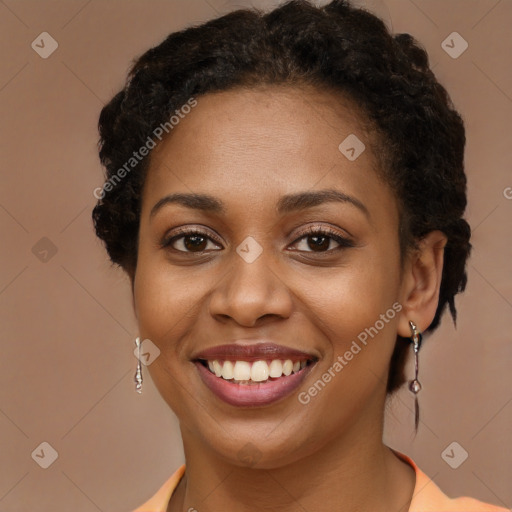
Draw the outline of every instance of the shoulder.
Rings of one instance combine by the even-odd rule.
[[[183,464],[171,475],[151,498],[132,512],[166,512],[168,504],[172,494],[176,488],[185,471],[185,465]]]
[[[472,498],[466,497],[450,498],[444,494],[436,484],[424,473],[417,466],[412,459],[398,452],[394,451],[397,456],[412,466],[416,474],[416,482],[410,507],[408,512],[510,512],[510,510],[499,506],[488,504]]]

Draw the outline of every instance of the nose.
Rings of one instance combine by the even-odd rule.
[[[264,251],[255,261],[248,263],[237,254],[233,254],[233,262],[229,271],[216,286],[210,297],[210,314],[218,320],[223,321],[231,320],[242,326],[253,327],[260,323],[277,319],[285,319],[291,315],[293,302],[291,291],[279,276],[278,268],[273,268],[270,259],[265,257]]]

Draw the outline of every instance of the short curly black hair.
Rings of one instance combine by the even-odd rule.
[[[132,66],[125,86],[102,110],[99,121],[99,156],[111,185],[103,188],[92,214],[97,236],[104,241],[111,260],[122,267],[132,279],[136,271],[141,192],[149,162],[149,155],[136,162],[130,172],[119,173],[136,150],[144,145],[157,126],[167,122],[174,113],[193,98],[212,92],[265,85],[313,86],[319,90],[336,90],[354,102],[379,135],[378,151],[384,177],[395,192],[400,212],[400,240],[403,251],[412,247],[430,231],[441,230],[447,237],[438,309],[428,331],[435,329],[447,304],[456,321],[455,295],[466,288],[466,262],[471,250],[469,225],[463,218],[466,202],[466,177],[464,171],[465,130],[461,117],[456,111],[445,89],[430,70],[427,53],[410,34],[391,34],[379,18],[345,0],[335,0],[320,8],[305,0],[292,0],[267,13],[254,9],[241,9],[194,27],[170,34],[162,43],[143,54]],[[403,369],[407,346],[398,336],[391,362],[387,391],[392,392],[404,382]]]

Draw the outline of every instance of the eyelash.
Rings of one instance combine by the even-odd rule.
[[[300,251],[303,252],[308,252],[324,254],[343,249],[354,247],[355,245],[351,239],[341,236],[335,231],[327,227],[323,227],[321,228],[312,226],[306,229],[291,245],[295,245],[304,238],[315,235],[320,236],[324,236],[330,238],[339,244],[339,247],[325,251]],[[200,254],[206,251],[183,251],[172,247],[173,243],[182,238],[189,236],[197,235],[210,240],[219,245],[222,245],[219,241],[210,236],[206,232],[196,228],[178,228],[177,233],[175,232],[172,237],[167,237],[162,240],[161,244],[161,248],[169,248],[177,252],[187,254]]]

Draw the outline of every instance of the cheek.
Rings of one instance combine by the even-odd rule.
[[[347,414],[351,407],[357,408],[357,404],[365,402],[385,381],[391,356],[396,340],[397,309],[402,309],[397,301],[400,281],[400,267],[395,253],[387,255],[383,251],[376,251],[374,256],[368,254],[358,262],[359,258],[354,258],[353,264],[316,283],[318,286],[313,287],[309,284],[310,291],[308,305],[311,320],[328,340],[325,364],[318,368],[319,372],[314,379],[328,379],[330,383],[324,397],[327,402],[331,400],[343,402],[348,410],[333,412],[335,416]],[[345,393],[350,390],[349,396]]]
[[[187,317],[193,315],[196,308],[205,292],[205,281],[194,276],[192,271],[184,277],[180,277],[181,273],[171,272],[168,266],[142,258],[137,269],[134,288],[134,298],[139,328],[142,335],[161,343],[170,338],[175,338],[177,332],[186,327]]]
[[[393,257],[394,266],[386,264],[386,258],[369,258],[363,266],[354,265],[316,283],[314,288],[309,283],[308,308],[311,322],[327,341],[325,359],[311,380],[312,386],[305,389],[300,397],[301,403],[307,403],[312,415],[321,415],[325,422],[324,428],[328,430],[360,414],[361,408],[374,397],[381,397],[384,388],[391,356],[396,340],[397,310],[402,309],[397,301],[399,286],[399,266]],[[340,407],[331,407],[327,404],[336,404]]]
[[[343,268],[328,269],[326,273],[317,273],[313,280],[310,272],[299,277],[296,281],[296,290],[310,314],[312,319],[316,318],[318,323],[325,329],[329,331],[328,337],[332,340],[346,340],[357,335],[366,328],[373,325],[390,308],[397,299],[399,291],[400,279],[399,267],[396,257],[386,258],[381,251],[376,257],[367,254],[357,255]]]
[[[399,269],[396,255],[387,247],[376,248],[372,250],[362,249],[360,255],[354,254],[343,267],[327,268],[302,267],[295,265],[283,266],[278,270],[282,278],[281,285],[289,288],[289,292],[298,299],[297,308],[304,308],[303,314],[315,323],[315,318],[321,330],[325,330],[331,340],[346,340],[357,335],[366,328],[374,324],[396,299],[399,285]],[[222,276],[221,269],[209,269],[205,267],[172,267],[159,253],[146,250],[141,245],[134,285],[134,301],[141,335],[159,341],[179,338],[193,318],[197,318],[207,297],[215,291],[216,283]]]
[[[190,281],[186,284],[178,278],[176,274],[170,271],[170,267],[162,256],[162,251],[152,246],[155,242],[151,240],[147,229],[141,229],[139,236],[139,249],[137,259],[137,267],[134,282],[134,303],[140,335],[150,339],[162,348],[163,341],[186,314],[188,304],[194,299],[193,294],[195,287],[190,286]]]
[[[186,273],[171,272],[169,265],[163,264],[154,257],[147,257],[142,253],[139,258],[134,284],[134,299],[140,335],[142,339],[149,339],[160,349],[160,355],[146,369],[161,395],[178,417],[186,423],[191,415],[189,407],[194,407],[195,401],[190,402],[190,397],[186,390],[193,384],[188,380],[190,376],[187,371],[190,364],[184,353],[182,340],[186,338],[187,334],[193,331],[194,319],[197,315],[197,307],[204,295],[200,279],[189,276],[194,272],[189,269],[189,274],[185,277]]]

